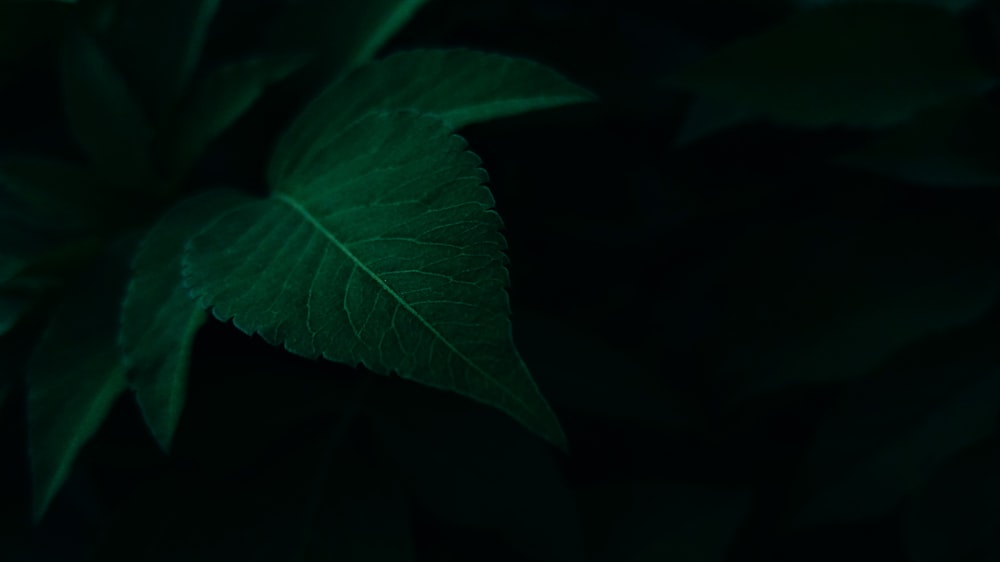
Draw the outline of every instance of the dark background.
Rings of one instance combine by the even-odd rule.
[[[900,180],[831,162],[883,133],[844,127],[812,129],[754,121],[680,146],[676,140],[698,100],[663,86],[663,79],[720,46],[766,29],[796,11],[790,3],[766,0],[631,1],[433,0],[383,51],[419,46],[471,47],[539,60],[600,95],[601,102],[523,115],[461,130],[486,167],[510,245],[514,334],[523,355],[563,422],[572,450],[560,454],[499,413],[450,395],[381,376],[365,393],[365,409],[381,415],[343,414],[359,380],[376,374],[295,358],[218,322],[205,326],[196,343],[188,405],[171,455],[160,453],[132,401],[123,399],[77,461],[74,472],[38,528],[30,528],[22,404],[10,399],[0,417],[0,560],[291,560],[898,561],[1000,561],[1000,441],[994,429],[1000,410],[1000,313],[994,308],[1000,281],[1000,180],[968,188]],[[191,188],[222,183],[259,191],[270,144],[323,79],[307,71],[278,86],[215,144],[194,175]],[[0,91],[0,151],[33,150],[78,158],[62,116],[53,56],[43,45]],[[208,68],[244,54],[288,47],[296,39],[270,29],[290,1],[223,1],[202,62]],[[977,63],[998,71],[1000,9],[984,2],[959,17]],[[980,127],[959,132],[1000,178],[998,131]],[[989,93],[973,102],[994,106]]]

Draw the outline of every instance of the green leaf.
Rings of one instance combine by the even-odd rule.
[[[56,230],[98,228],[111,218],[106,193],[102,193],[100,183],[90,170],[75,164],[39,156],[5,156],[0,161],[0,186],[23,204],[28,214],[24,219],[36,225]]]
[[[667,81],[676,88],[751,112],[757,113],[783,124],[811,127],[837,126],[880,127],[901,123],[922,110],[949,99],[985,92],[996,81],[973,60],[958,22],[945,11],[931,7],[898,3],[858,3],[852,2],[801,12],[770,29],[722,48]]]
[[[918,489],[947,461],[965,448],[987,437],[995,430],[1000,402],[1000,356],[994,346],[997,325],[989,319],[979,324],[932,340],[917,343],[891,361],[875,375],[850,387],[841,401],[820,427],[807,454],[804,466],[805,503],[795,522],[802,525],[863,521],[881,517],[889,513],[910,493]]]
[[[752,503],[752,495],[744,491],[717,490],[689,484],[648,480],[637,480],[592,488],[582,493],[581,508],[586,513],[592,549],[600,554],[594,560],[629,562],[681,561],[686,562],[721,562],[726,559],[730,545],[749,514]]]
[[[64,106],[72,131],[81,147],[101,175],[116,186],[137,189],[147,188],[148,179],[151,175],[150,150],[153,133],[144,111],[132,96],[124,80],[92,37],[80,32],[69,34],[64,44],[61,59],[61,76]]]
[[[435,114],[454,128],[531,111],[594,100],[594,96],[552,70],[532,61],[462,49],[454,50],[420,50],[398,53],[364,66],[342,81],[334,84],[313,101],[280,139],[271,162],[269,178],[275,186],[287,170],[310,157],[310,151],[322,146],[323,139],[336,134],[368,111],[406,109]]]
[[[452,395],[389,379],[372,393],[366,407],[384,454],[398,467],[399,474],[411,497],[432,516],[464,531],[484,532],[502,539],[526,559],[556,562],[585,560],[585,551],[581,527],[572,491],[556,463],[553,451],[495,411]],[[462,559],[476,558],[470,554]]]
[[[159,125],[165,124],[174,106],[185,93],[196,71],[211,22],[219,6],[219,0],[119,0],[107,39],[115,62],[119,64],[127,80],[155,123]]]
[[[261,57],[241,61],[219,68],[196,82],[177,110],[160,142],[167,168],[172,177],[182,178],[204,153],[209,144],[247,112],[263,93],[267,86],[283,79],[301,67],[307,61],[303,56],[279,56]]]
[[[187,240],[217,220],[231,207],[246,200],[236,191],[215,190],[188,198],[172,208],[152,227],[138,247],[133,264],[133,273],[121,310],[121,329],[119,337],[129,371],[129,380],[150,431],[164,450],[168,450],[183,409],[191,350],[195,336],[205,319],[204,311],[190,298],[182,285],[182,253]]]
[[[693,101],[685,115],[673,141],[674,147],[680,147],[691,144],[722,131],[750,123],[756,120],[758,116],[753,112],[746,109],[726,103],[720,103],[710,99],[698,98]]]
[[[1000,168],[994,160],[1000,145],[996,140],[996,132],[1000,127],[1000,114],[987,103],[977,100],[939,106],[921,114],[914,120],[884,133],[862,148],[839,157],[835,160],[840,164],[869,171],[918,185],[941,187],[968,188],[1000,185]]]
[[[291,4],[272,29],[272,35],[280,46],[296,50],[309,49],[319,56],[318,63],[330,79],[334,78],[370,60],[389,39],[406,24],[427,0],[374,0],[359,2],[318,0]]]
[[[239,207],[191,241],[185,257],[185,282],[202,305],[213,308],[215,316],[298,355],[364,366],[384,375],[392,372],[433,387],[451,390],[501,409],[556,445],[566,445],[559,422],[539,392],[512,341],[506,287],[509,281],[501,219],[491,208],[493,203],[478,156],[465,151],[465,142],[432,116],[406,112],[370,114],[324,141],[301,165],[280,178],[273,196]]]
[[[992,439],[984,442],[951,462],[936,474],[921,491],[914,496],[903,517],[903,537],[911,562],[947,562],[955,560],[993,560],[1000,557],[1000,547],[996,539],[1000,534],[1000,434],[995,433]]]
[[[98,429],[118,397],[126,388],[125,369],[117,342],[117,309],[122,299],[128,258],[127,243],[106,254],[94,268],[81,276],[53,311],[48,325],[26,367],[27,381],[28,443],[32,481],[33,515],[36,522],[40,520],[67,477],[81,448]]]

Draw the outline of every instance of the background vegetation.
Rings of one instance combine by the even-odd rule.
[[[218,322],[206,324],[195,345],[188,403],[170,456],[161,453],[132,401],[120,400],[37,528],[31,525],[23,403],[7,399],[0,415],[0,560],[226,560],[843,561],[984,562],[1000,558],[1000,438],[995,429],[1000,411],[1000,310],[1000,211],[996,77],[1000,75],[1000,9],[991,3],[933,1],[681,0],[656,5],[630,0],[431,0],[382,51],[421,46],[470,47],[538,59],[600,95],[601,103],[567,107],[464,128],[462,133],[485,162],[510,245],[514,338],[569,435],[570,455],[562,454],[500,414],[465,399],[379,376],[355,412],[357,384],[371,373],[296,358]],[[0,153],[28,150],[79,159],[62,110],[54,45],[62,31],[56,18],[23,24],[0,18],[0,39],[28,35],[33,41],[1,41]],[[325,79],[319,64],[270,89],[253,109],[209,149],[191,182],[263,189],[263,164],[277,134]],[[323,46],[327,1],[225,0],[209,32],[203,64],[215,67],[241,54]]]

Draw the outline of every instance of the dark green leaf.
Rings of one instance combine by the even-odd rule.
[[[903,518],[903,534],[911,562],[948,562],[956,560],[991,560],[1000,558],[1000,544],[996,539],[1000,534],[1000,434],[994,434],[993,439],[984,442],[951,462],[936,474],[926,487],[914,496]]]
[[[368,404],[368,411],[387,455],[396,465],[409,493],[434,517],[465,531],[482,532],[499,537],[528,559],[558,562],[584,560],[583,538],[573,495],[554,460],[553,451],[519,430],[516,425],[494,411],[443,393],[391,379],[372,392]]]
[[[770,29],[720,49],[668,81],[677,88],[763,115],[781,124],[817,127],[836,125],[879,127],[901,123],[921,110],[950,99],[986,91],[996,81],[975,63],[968,49],[958,22],[945,11],[927,6],[893,3],[863,3],[851,2],[802,12]]]
[[[177,110],[175,116],[167,126],[167,131],[162,143],[167,168],[173,177],[182,178],[203,154],[211,142],[240,118],[257,101],[268,85],[281,80],[302,66],[307,60],[300,56],[272,56],[240,61],[218,69],[196,82]]]
[[[603,486],[584,492],[580,507],[589,515],[591,548],[599,554],[596,559],[601,561],[642,562],[674,561],[679,562],[722,562],[726,557],[731,542],[749,514],[752,497],[748,492],[707,489],[701,486],[645,480],[637,480],[624,483]]]
[[[61,64],[61,74],[64,106],[72,130],[78,142],[100,174],[115,185],[132,189],[146,189],[151,175],[150,148],[153,133],[142,108],[138,105],[121,76],[92,37],[79,31],[70,35],[64,43]]]
[[[80,277],[53,311],[47,328],[26,367],[27,379],[28,442],[32,482],[33,514],[36,521],[40,520],[68,475],[81,448],[98,429],[118,397],[126,388],[125,369],[117,342],[117,310],[122,299],[129,251],[121,244],[102,259],[97,266]]]
[[[994,431],[1000,406],[1000,357],[994,344],[998,328],[988,321],[978,325],[913,346],[890,362],[875,375],[850,387],[845,397],[820,428],[812,443],[805,465],[808,500],[797,518],[799,524],[861,521],[881,517],[896,507],[905,496],[919,488],[950,458]]]
[[[754,112],[729,103],[722,103],[706,98],[699,98],[694,100],[686,113],[673,142],[676,147],[691,144],[721,131],[752,122],[758,117]]]
[[[433,387],[451,390],[499,408],[560,447],[566,442],[558,421],[535,385],[511,338],[505,244],[480,162],[445,125],[433,117],[405,112],[370,114],[316,146],[302,164],[277,179],[276,191],[269,199],[252,201],[232,212],[191,241],[185,257],[185,282],[201,304],[247,333],[258,333],[267,341],[302,356],[363,365],[381,374],[395,373]]]
[[[460,49],[456,50],[421,50],[398,53],[364,66],[342,81],[334,84],[312,102],[278,142],[269,171],[269,179],[275,186],[286,171],[309,157],[309,152],[323,145],[323,139],[336,134],[368,111],[406,109],[439,115],[451,128],[537,110],[593,100],[594,96],[552,70],[532,61]]]
[[[195,335],[205,319],[204,311],[190,298],[181,283],[181,259],[185,244],[189,239],[219,218],[231,207],[246,200],[239,192],[219,190],[188,198],[168,211],[148,233],[138,247],[133,265],[133,274],[122,307],[120,340],[129,370],[129,380],[149,428],[163,449],[168,451],[183,408],[191,349]]]
[[[196,71],[210,24],[219,5],[219,0],[118,0],[114,19],[108,34],[113,59],[121,66],[122,72],[155,123],[164,124],[174,106],[186,91]]]
[[[838,158],[837,162],[853,167],[871,171],[918,185],[949,187],[979,187],[1000,185],[1000,167],[996,163],[995,155],[1000,147],[1000,143],[994,140],[1000,127],[1000,116],[996,110],[981,101],[964,101],[935,108],[922,114],[912,121],[884,133],[867,146]]]
[[[285,12],[272,29],[272,35],[279,46],[298,51],[307,49],[318,54],[318,63],[328,78],[334,78],[370,60],[395,33],[402,28],[427,0],[372,0],[363,2],[315,0],[290,4]]]

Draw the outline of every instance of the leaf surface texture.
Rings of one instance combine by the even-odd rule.
[[[184,280],[197,300],[222,320],[232,320],[237,327],[302,356],[362,365],[381,374],[392,372],[433,387],[451,390],[497,407],[558,446],[566,444],[559,423],[533,381],[512,340],[507,292],[506,244],[480,162],[439,119],[411,112],[372,113],[317,146],[306,160],[284,177],[270,198],[251,202],[232,211],[190,242],[185,257]]]

